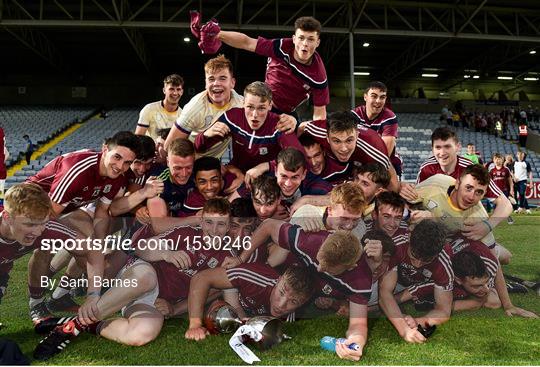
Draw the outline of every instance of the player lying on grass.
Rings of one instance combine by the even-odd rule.
[[[251,248],[243,251],[238,260],[228,258],[224,266],[238,266],[238,261],[245,262],[256,249],[270,239],[280,247],[296,255],[298,263],[302,264],[317,273],[315,291],[316,295],[324,295],[336,298],[345,298],[349,300],[350,308],[349,325],[346,335],[347,339],[345,344],[356,343],[361,347],[357,350],[352,350],[343,345],[338,345],[336,349],[338,357],[353,360],[359,360],[367,340],[367,303],[371,293],[372,271],[371,267],[376,268],[382,262],[382,244],[377,241],[371,241],[366,245],[364,253],[357,237],[350,232],[341,230],[334,233],[323,231],[311,233],[304,232],[301,227],[277,220],[268,219],[254,232]],[[373,259],[370,265],[367,260],[368,256]]]
[[[81,235],[72,229],[58,222],[48,219],[52,213],[52,204],[47,194],[40,186],[30,183],[14,185],[6,192],[3,209],[0,218],[0,302],[8,286],[9,274],[15,260],[33,251],[28,264],[28,286],[30,297],[30,316],[34,322],[51,316],[44,302],[44,295],[47,289],[43,284],[43,280],[47,280],[47,284],[52,287],[49,277],[49,266],[54,255],[52,242],[64,244],[84,239]],[[95,316],[96,308],[96,303],[100,288],[91,280],[100,278],[103,273],[104,264],[103,255],[100,250],[91,250],[84,247],[69,249],[69,254],[75,257],[78,264],[87,272],[89,281],[87,301],[79,308],[79,314],[81,318],[88,320]]]
[[[389,261],[389,269],[379,282],[379,305],[402,338],[406,341],[412,343],[422,343],[427,340],[418,329],[418,325],[428,327],[442,324],[449,320],[451,313],[452,302],[453,274],[451,262],[452,249],[446,242],[446,231],[442,223],[429,219],[424,219],[417,224],[411,233],[410,242],[396,247],[396,251]],[[403,315],[398,304],[403,300],[396,300],[393,295],[399,278],[400,283],[409,288],[411,292],[427,283],[434,283],[434,308],[421,318],[414,319],[408,315]]]
[[[186,339],[200,340],[204,339],[208,333],[202,323],[204,307],[210,288],[223,290],[223,299],[236,309],[241,319],[251,316],[267,315],[280,318],[288,316],[310,299],[313,289],[313,282],[314,278],[307,268],[298,266],[290,266],[281,276],[270,265],[259,263],[251,263],[249,264],[241,264],[236,267],[227,269],[220,267],[199,272],[192,280],[189,292],[188,304],[189,310],[189,328],[185,334]]]

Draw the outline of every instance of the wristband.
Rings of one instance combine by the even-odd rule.
[[[490,232],[494,231],[493,230],[493,227],[491,225],[488,220],[485,219],[481,221],[488,227]]]
[[[87,297],[94,296],[100,296],[100,291],[91,291],[90,293],[89,291],[86,295]]]

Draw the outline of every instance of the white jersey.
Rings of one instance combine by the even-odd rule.
[[[172,128],[175,122],[183,110],[179,106],[176,111],[170,112],[165,109],[162,104],[162,101],[158,101],[147,104],[140,112],[137,126],[147,128],[146,134],[156,140],[158,136],[156,132],[160,129],[165,129]]]
[[[192,98],[184,107],[182,112],[176,121],[176,127],[181,131],[190,135],[188,140],[194,141],[196,136],[208,128],[226,111],[236,107],[243,107],[243,97],[233,90],[231,93],[231,99],[228,104],[222,107],[215,106],[211,103],[205,90]],[[201,155],[221,158],[228,146],[231,138],[228,138],[214,146]]]

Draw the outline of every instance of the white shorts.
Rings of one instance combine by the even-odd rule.
[[[158,297],[159,293],[159,288],[156,281],[156,287],[146,292],[122,308],[121,312],[123,316],[128,309],[133,306],[139,304],[145,304],[154,307],[155,302]],[[130,257],[127,262],[118,273],[116,277],[117,279],[121,279],[126,271],[130,268],[135,266],[146,265],[152,267],[149,263],[139,258],[134,257]]]

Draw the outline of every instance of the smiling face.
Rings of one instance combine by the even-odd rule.
[[[217,170],[201,171],[196,172],[195,180],[195,184],[197,189],[203,196],[206,200],[218,197],[223,187],[223,183],[221,173]]]
[[[182,157],[169,153],[167,160],[167,164],[169,168],[171,175],[172,180],[175,184],[180,185],[186,184],[191,176],[193,169],[195,157],[192,155],[186,157]]]
[[[231,97],[231,92],[235,85],[235,80],[232,76],[231,72],[226,68],[222,68],[209,72],[205,72],[205,86],[208,96],[213,104],[219,107],[223,107],[230,101]]]
[[[100,164],[100,172],[102,176],[105,176],[111,179],[115,179],[126,172],[134,161],[136,156],[135,153],[128,148],[123,146],[117,146],[110,148],[105,145],[102,151],[103,152]]]
[[[255,190],[252,194],[252,200],[253,206],[256,212],[259,219],[264,220],[272,217],[276,212],[279,206],[280,201],[276,199],[272,201],[267,199],[265,194],[259,190]]]
[[[366,103],[366,109],[368,116],[368,118],[372,119],[381,113],[385,105],[387,94],[386,92],[376,88],[370,88],[367,93],[364,94],[364,99]]]
[[[229,230],[230,218],[228,214],[210,213],[203,213],[201,221],[201,228],[204,236],[208,236],[212,238],[216,237],[223,238],[226,236]]]
[[[362,219],[362,213],[356,213],[351,212],[344,208],[342,204],[337,204],[328,207],[328,212],[327,223],[332,229],[337,230],[339,229],[344,230],[352,230],[359,224]]]
[[[352,155],[356,147],[357,134],[356,130],[348,130],[350,131],[336,132],[328,133],[327,140],[330,146],[332,152],[335,156],[340,162],[348,162]]]
[[[163,90],[165,102],[170,105],[178,105],[179,101],[183,94],[183,87],[179,85],[173,85],[172,83],[168,83],[164,85]]]
[[[372,172],[364,172],[357,174],[354,178],[354,182],[358,184],[362,190],[367,203],[370,203],[378,193],[382,190],[381,185],[375,183],[372,179]]]
[[[260,96],[253,95],[246,92],[244,100],[244,106],[245,116],[251,129],[256,130],[260,129],[263,125],[266,119],[271,108],[271,101],[267,100],[263,102]]]
[[[439,164],[443,168],[447,167],[450,168],[455,168],[457,161],[457,155],[461,148],[461,144],[451,138],[447,140],[442,140],[438,139],[433,141],[432,150],[434,156]]]
[[[316,143],[310,146],[304,146],[305,151],[307,160],[311,163],[312,167],[311,171],[316,175],[320,175],[325,167],[325,155],[321,145]]]
[[[299,62],[303,64],[307,64],[311,63],[311,59],[320,43],[320,38],[316,31],[305,31],[299,28],[297,28],[292,38],[294,46],[294,59]]]
[[[484,196],[486,194],[488,185],[483,185],[478,182],[472,175],[468,174],[456,181],[455,189],[452,192],[450,196],[452,203],[460,209],[465,210],[470,208],[478,204]]]
[[[393,236],[399,227],[403,216],[403,210],[392,206],[387,204],[383,204],[377,210],[372,212],[372,217],[378,228],[382,230],[391,237]]]
[[[153,162],[153,158],[150,158],[144,161],[139,159],[135,159],[133,163],[131,165],[131,169],[137,178],[143,177],[145,174],[151,167]]]
[[[293,195],[300,186],[300,185],[305,178],[307,173],[306,167],[301,166],[295,171],[290,171],[286,170],[282,163],[278,163],[276,173],[277,182],[281,190],[281,192],[285,197],[289,197]]]

